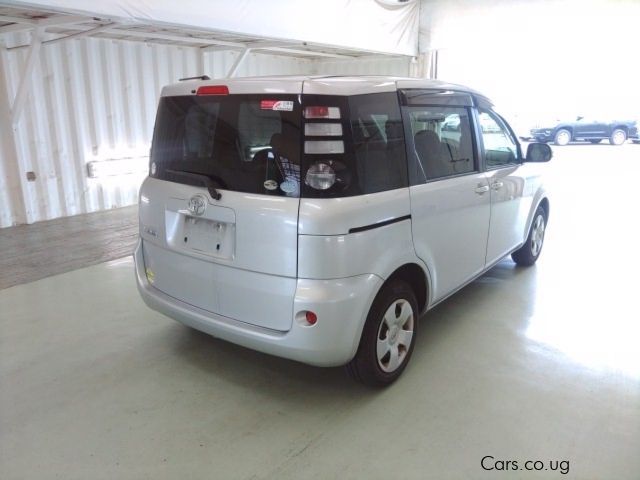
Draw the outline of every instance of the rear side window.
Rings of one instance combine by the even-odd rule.
[[[406,186],[406,164],[402,121],[396,94],[374,94],[351,97],[350,102],[350,120],[352,131],[353,150],[357,167],[358,185],[360,192],[364,194],[396,189]]]
[[[432,180],[465,174],[476,171],[476,165],[474,159],[474,145],[468,108],[462,107],[436,106],[422,106],[418,107],[404,107],[406,122],[409,127],[407,133],[407,142],[410,146],[409,151],[411,155],[409,173],[411,184],[420,184]]]
[[[305,95],[303,99],[305,115],[305,142],[303,195],[309,197],[340,197],[374,193],[391,190],[408,186],[404,137],[401,113],[396,93],[379,93],[344,97],[320,95]],[[314,112],[326,113],[324,117]]]
[[[266,96],[262,95],[236,95],[216,96],[182,96],[161,98],[156,121],[151,156],[151,176],[165,180],[196,185],[201,185],[198,176],[206,176],[217,186],[223,189],[262,194],[298,197],[300,191],[301,125],[301,108],[297,95]]]

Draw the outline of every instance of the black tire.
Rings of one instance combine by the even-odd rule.
[[[592,144],[598,144],[603,140],[601,139],[591,139],[588,141]]]
[[[617,146],[622,145],[626,142],[627,138],[627,136],[626,132],[622,129],[617,128],[613,130],[609,139],[609,143],[612,145],[616,145]]]
[[[545,211],[542,207],[538,207],[534,216],[527,239],[522,247],[511,254],[512,259],[517,265],[524,266],[532,266],[536,262],[540,255],[544,244],[544,233],[546,229],[547,220],[547,216]],[[533,241],[534,235],[539,217],[542,217],[543,226],[542,237],[538,249],[534,248]]]
[[[570,131],[566,129],[561,129],[556,132],[556,133],[554,137],[554,141],[555,145],[562,146],[564,146],[568,144],[571,140],[572,136]]]
[[[418,305],[413,289],[404,280],[392,280],[381,289],[373,302],[365,323],[356,355],[346,366],[348,373],[356,380],[366,385],[374,387],[384,387],[395,381],[403,372],[410,359],[416,340],[418,320]],[[392,334],[390,329],[383,331],[386,326],[384,319],[385,313],[396,303],[395,315],[400,318],[397,309],[404,302],[408,302],[412,310],[412,334],[409,346],[400,351],[401,344],[398,333]],[[392,371],[384,371],[381,364],[386,362],[378,360],[377,349],[379,337],[384,340],[393,336],[398,342],[398,349],[402,359],[398,367]],[[391,366],[391,356],[387,362]],[[402,327],[399,331],[406,331]],[[407,326],[408,321],[402,325]]]

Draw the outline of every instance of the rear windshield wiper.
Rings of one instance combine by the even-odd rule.
[[[182,176],[186,178],[190,178],[198,181],[207,188],[211,196],[216,200],[220,200],[221,195],[216,189],[214,182],[215,181],[222,186],[224,186],[224,182],[217,178],[217,177],[205,174],[187,171],[168,169],[164,170],[170,174]]]

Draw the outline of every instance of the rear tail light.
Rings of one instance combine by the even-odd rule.
[[[319,190],[326,190],[332,187],[336,181],[336,175],[335,171],[327,161],[327,163],[321,162],[315,162],[307,171],[305,179],[305,183],[312,188]]]
[[[346,136],[349,129],[345,130],[340,120],[343,112],[347,112],[346,107],[337,106],[344,99],[326,97],[328,101],[336,106],[321,105],[306,106],[303,110],[304,118],[304,133],[306,137],[303,150],[305,157],[307,169],[304,175],[304,183],[307,194],[312,197],[329,197],[338,195],[348,189],[351,184],[352,174],[345,163]],[[324,100],[320,99],[315,101],[324,104]],[[319,155],[325,155],[330,157],[319,157]]]
[[[304,108],[304,117],[308,119],[340,119],[340,107],[316,106],[309,106]]]
[[[308,140],[305,141],[304,150],[305,154],[340,154],[344,153],[344,142],[341,140]]]
[[[305,136],[342,136],[343,132],[341,123],[305,123]]]
[[[227,86],[223,85],[211,85],[209,86],[203,86],[199,87],[197,91],[197,95],[229,95],[229,91]]]

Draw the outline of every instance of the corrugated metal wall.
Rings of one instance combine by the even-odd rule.
[[[337,75],[379,75],[410,76],[410,60],[408,57],[384,58],[369,58],[355,60],[329,60],[316,62],[314,66],[314,73],[318,74]]]
[[[302,59],[291,57],[257,54],[249,54],[236,73],[238,77],[248,76],[269,75],[308,74],[312,71],[313,61],[308,59]],[[227,51],[222,52],[209,52],[204,54],[204,72],[212,78],[221,77],[225,76],[231,67],[238,54]]]
[[[0,137],[0,227],[125,206],[136,202],[139,184],[144,177],[157,100],[162,86],[183,77],[205,73],[213,77],[224,76],[233,62],[236,54],[228,52],[211,52],[200,56],[200,49],[142,43],[86,38],[43,46],[39,60],[29,81],[29,95],[22,115],[12,136],[8,114],[9,102],[14,99],[28,50],[7,51],[0,47],[0,118],[3,122]],[[404,59],[320,62],[289,57],[251,54],[239,69],[237,76],[279,74],[384,74],[407,75],[409,62]],[[130,158],[133,172],[88,178],[87,163],[91,161]],[[8,46],[30,43],[29,34],[18,34],[4,40]],[[35,180],[27,182],[27,172],[34,172]]]

